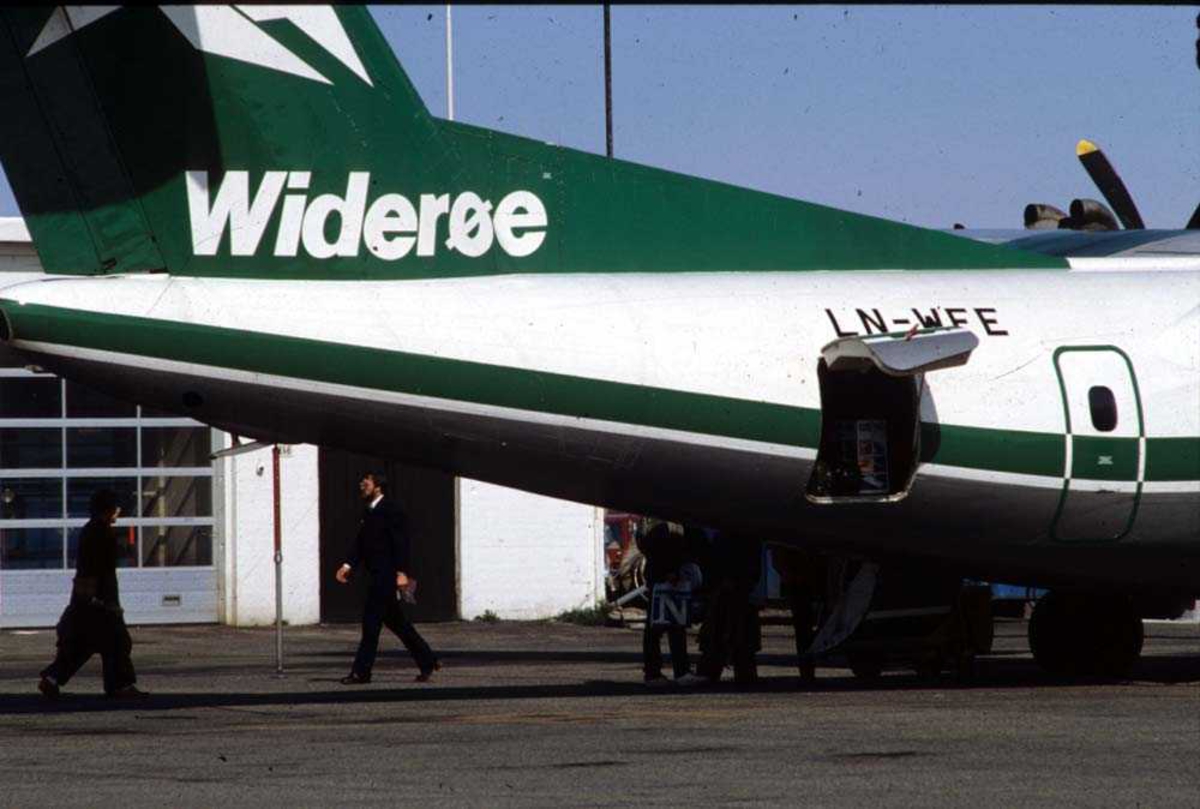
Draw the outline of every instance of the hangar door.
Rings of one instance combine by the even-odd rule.
[[[78,536],[88,518],[89,500],[98,488],[110,489],[117,493],[122,510],[117,526],[121,599],[129,624],[208,622],[217,621],[217,579],[213,561],[212,430],[193,420],[123,402],[46,373],[15,367],[0,367],[0,627],[51,627],[68,602],[76,560]]]
[[[1119,539],[1129,531],[1135,519],[1142,481],[1144,430],[1141,406],[1134,370],[1127,356],[1116,347],[1063,347],[1055,353],[1054,359],[1064,402],[1068,463],[1062,498],[1053,531],[1054,538],[1065,541],[1107,541]]]

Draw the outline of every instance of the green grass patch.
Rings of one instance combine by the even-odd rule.
[[[605,626],[609,619],[609,608],[607,604],[600,602],[591,607],[584,607],[567,610],[554,617],[555,621],[585,626]]]

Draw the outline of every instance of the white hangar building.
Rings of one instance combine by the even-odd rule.
[[[192,420],[122,402],[21,363],[12,353],[0,353],[0,628],[53,627],[69,598],[79,528],[86,522],[91,493],[102,486],[116,490],[124,506],[117,533],[124,539],[119,583],[128,623],[221,623],[245,626],[274,622],[273,497],[271,450],[266,449],[212,461],[212,451],[230,446],[232,437]],[[284,620],[294,625],[359,619],[360,591],[336,584],[333,577],[356,527],[359,503],[356,484],[365,470],[386,472],[409,517],[414,545],[413,573],[419,582],[416,621],[468,619],[489,611],[503,618],[534,620],[604,599],[604,511],[345,452],[303,445],[284,448],[281,460]],[[0,289],[43,275],[24,223],[0,218]]]

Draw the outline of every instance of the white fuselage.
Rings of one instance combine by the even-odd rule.
[[[1045,544],[1073,465],[1056,349],[1104,346],[1118,350],[1132,366],[1141,419],[1133,438],[1140,442],[1135,480],[1073,483],[1077,489],[1137,491],[1142,499],[1135,528],[1118,546],[1200,554],[1200,475],[1174,474],[1159,480],[1146,475],[1146,441],[1200,437],[1200,272],[877,271],[861,272],[518,275],[405,281],[282,281],[146,276],[42,281],[5,289],[4,298],[60,308],[211,327],[492,366],[553,375],[811,410],[822,408],[816,369],[823,345],[852,333],[902,332],[924,320],[971,329],[981,341],[967,365],[926,375],[920,419],[927,424],[1062,436],[1063,468],[1051,474],[1025,471],[981,457],[966,464],[925,462],[908,502],[892,513],[855,509],[837,513],[800,503],[779,509],[780,519],[811,520],[812,533],[828,546],[839,522],[870,534],[877,520],[909,547],[887,546],[891,552],[922,552],[933,510],[953,519],[954,500],[971,503],[956,531],[997,509],[992,525],[978,525],[976,558],[1006,547]],[[44,357],[223,381],[230,386],[327,396],[333,401],[397,407],[395,423],[409,443],[427,433],[430,445],[450,435],[477,448],[443,463],[432,449],[419,457],[458,472],[561,496],[669,508],[671,499],[639,498],[611,482],[622,471],[653,487],[654,452],[671,448],[695,449],[697,464],[740,456],[739,476],[763,468],[762,492],[781,497],[779,475],[795,475],[793,497],[801,491],[817,447],[663,425],[659,420],[598,418],[465,396],[431,395],[413,384],[358,386],[327,382],[317,372],[284,374],[204,364],[173,357],[169,345],[143,355],[23,340],[18,325],[13,346]],[[566,431],[537,451],[547,463],[565,433],[608,436],[634,459],[614,460],[597,473],[608,481],[568,486],[564,478],[590,474],[578,464],[549,475],[507,473],[536,456],[515,456],[509,465],[484,456],[497,427],[472,432],[472,422],[526,426],[531,437]],[[986,501],[1002,488],[1042,494],[1027,523],[999,511],[1021,508],[1022,498]],[[955,539],[947,534],[923,549],[940,556]],[[1123,551],[1105,548],[1106,563],[1121,565]],[[847,542],[870,550],[873,539],[856,536]],[[1036,572],[1032,555],[1012,569]],[[709,468],[696,473],[710,483],[722,473]],[[1156,520],[1154,495],[1170,503]],[[438,425],[442,416],[455,418],[453,429]],[[1061,547],[1047,547],[1047,556],[1061,557]],[[913,516],[912,532],[896,526]]]

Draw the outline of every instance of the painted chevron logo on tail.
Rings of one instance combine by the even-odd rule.
[[[160,10],[196,49],[326,84],[332,82],[270,36],[257,23],[272,20],[288,20],[370,86],[374,85],[332,6],[232,5],[207,6],[159,6]],[[86,26],[120,10],[122,6],[58,6],[25,56],[30,57]]]

